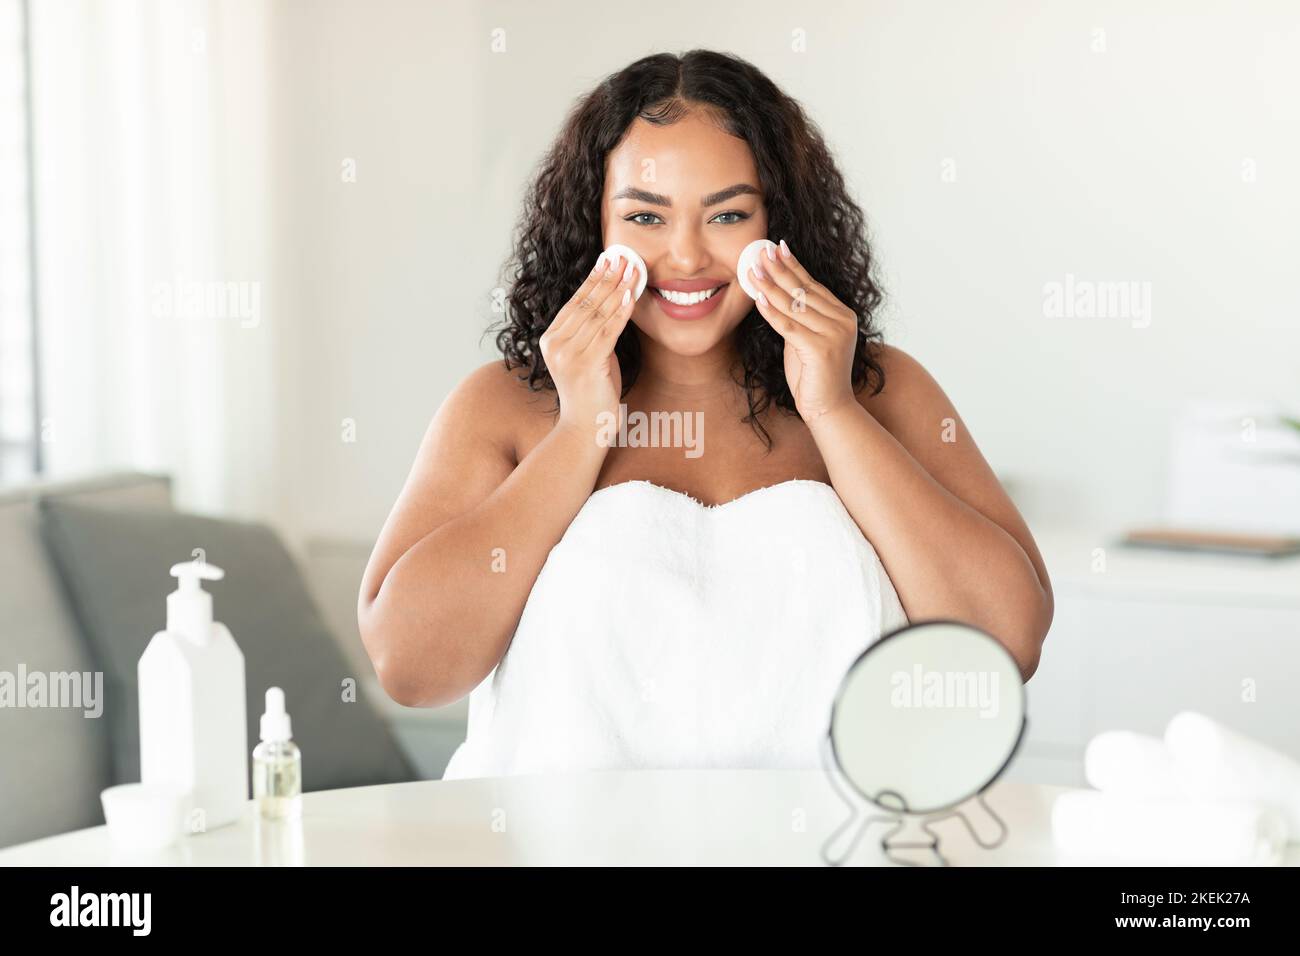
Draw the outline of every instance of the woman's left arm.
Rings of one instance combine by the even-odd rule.
[[[1035,673],[1055,606],[1047,570],[1030,532],[941,387],[917,361],[898,348],[882,348],[886,386],[869,411],[853,392],[850,373],[858,333],[856,316],[810,277],[784,245],[775,259],[763,262],[765,274],[756,278],[760,312],[786,340],[785,369],[796,404],[821,453],[833,485],[852,517],[876,550],[910,621],[947,617],[975,625],[1000,640],[1014,656],[1026,681]]]

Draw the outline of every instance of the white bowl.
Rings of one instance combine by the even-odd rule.
[[[130,783],[107,788],[101,792],[101,802],[112,843],[120,847],[141,850],[161,849],[174,844],[183,832],[189,793],[168,787],[138,783]]]

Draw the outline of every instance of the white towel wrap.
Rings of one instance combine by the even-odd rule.
[[[444,779],[580,770],[701,767],[819,769],[834,697],[847,669],[874,640],[909,622],[882,563],[830,484],[794,478],[707,508],[687,495],[641,480],[612,485],[593,492],[545,560],[502,661],[470,694],[468,734],[444,771]]]

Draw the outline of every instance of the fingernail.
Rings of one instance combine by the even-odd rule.
[[[757,299],[758,303],[762,305],[766,305],[768,301],[766,296],[760,289]]]
[[[630,280],[636,270],[630,262],[624,271],[622,278],[624,282]]]
[[[598,259],[591,273],[592,276],[596,276],[604,272],[608,266],[608,259]]]
[[[792,257],[792,254],[785,240],[781,239],[779,245],[780,249],[783,256],[788,259]]]
[[[776,248],[773,246],[766,246],[765,249],[767,256],[770,261],[776,261]]]
[[[630,300],[631,296],[631,289],[625,289],[622,298],[621,302],[622,306],[626,306]]]
[[[766,280],[766,275],[758,261],[755,261],[751,268],[752,271],[759,280]]]

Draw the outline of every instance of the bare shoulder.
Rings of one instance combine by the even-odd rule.
[[[1006,492],[949,396],[922,363],[905,351],[894,346],[878,345],[874,357],[884,370],[884,388],[874,396],[865,387],[858,395],[859,402],[936,481],[957,497],[1004,529],[1020,544],[1034,566],[1051,602],[1051,585],[1043,559],[1022,516]]]
[[[472,509],[491,494],[517,466],[516,449],[521,436],[528,434],[528,420],[537,416],[538,394],[531,392],[517,370],[507,369],[501,360],[479,366],[459,381],[442,401],[428,425],[405,484],[380,536],[372,562],[380,570],[368,580],[372,597],[387,570],[419,538],[442,523]]]
[[[554,404],[552,392],[534,391],[528,385],[525,370],[517,368],[507,368],[503,360],[497,359],[486,363],[473,370],[455,386],[439,410],[437,417],[444,428],[487,442],[509,452],[513,458],[519,449],[531,447],[534,434],[549,427]]]
[[[406,481],[377,541],[366,571],[361,598],[363,604],[373,601],[390,569],[412,546],[433,529],[475,507],[506,479],[516,465],[515,446],[526,403],[527,385],[500,360],[482,365],[458,381],[432,416]]]
[[[929,372],[916,358],[897,346],[880,343],[873,346],[873,356],[883,372],[884,386],[879,393],[873,394],[873,388],[864,388],[858,394],[859,403],[896,438],[922,424],[938,428],[941,419],[955,414],[955,409],[939,384]]]
[[[880,344],[875,347],[875,356],[884,373],[884,388],[875,396],[865,387],[858,395],[859,403],[936,478],[955,492],[960,485],[966,491],[977,485],[984,496],[1001,496],[992,470],[984,458],[956,407],[941,385],[919,360],[898,347]]]
[[[884,389],[874,396],[865,388],[859,394],[859,402],[939,483],[986,515],[996,514],[1000,525],[1012,521],[1014,509],[953,403],[929,371],[914,357],[898,347],[880,345],[875,357],[884,370]]]
[[[535,398],[537,394],[528,388],[525,369],[507,367],[501,359],[495,359],[479,366],[464,377],[453,391],[459,403],[479,411],[491,411],[507,413],[513,410],[521,410],[530,396]]]

